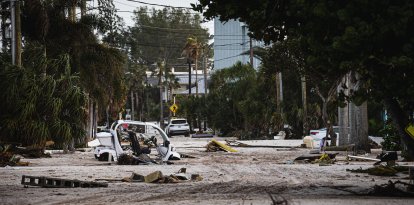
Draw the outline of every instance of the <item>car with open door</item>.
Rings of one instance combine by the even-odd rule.
[[[102,160],[105,156],[107,159],[110,155],[114,161],[118,161],[118,157],[122,154],[127,153],[138,155],[142,153],[149,153],[151,148],[155,148],[162,161],[175,160],[180,159],[180,154],[176,152],[176,150],[171,143],[166,133],[158,126],[152,123],[138,121],[122,120],[118,120],[112,124],[108,132],[99,132],[94,143],[95,149],[94,153],[96,158]],[[150,145],[147,147],[141,147],[140,141]],[[127,150],[125,145],[130,145],[131,149]]]

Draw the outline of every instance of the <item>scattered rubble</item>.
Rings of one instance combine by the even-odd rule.
[[[186,168],[182,168],[176,173],[172,174],[168,176],[163,175],[161,171],[156,171],[149,174],[145,176],[135,173],[131,173],[133,174],[129,177],[126,177],[121,180],[124,182],[135,182],[156,183],[177,183],[185,181],[201,181],[204,179],[198,174],[187,174],[186,172]]]
[[[10,145],[1,145],[0,154],[0,167],[11,166],[28,166],[29,164],[29,162],[22,162],[20,161],[20,157],[10,150]]]
[[[346,169],[346,171],[354,172],[355,173],[367,173],[371,175],[380,176],[394,176],[399,172],[408,171],[408,167],[399,166],[395,166],[391,167],[392,166],[388,166],[378,165],[380,166],[375,166],[371,168],[365,169],[360,168],[358,169]]]
[[[312,162],[316,161],[318,162],[332,160],[336,158],[336,155],[339,153],[316,153],[314,154],[308,154],[297,157],[294,161],[304,160],[307,161]],[[320,161],[317,161],[318,160]]]
[[[414,197],[414,185],[399,181],[393,182],[391,180],[387,183],[389,184],[379,185],[375,185],[373,189],[369,194],[370,195],[380,196],[399,197]],[[406,188],[406,191],[401,188],[401,185],[407,187]],[[397,187],[397,185],[400,185],[400,187]]]

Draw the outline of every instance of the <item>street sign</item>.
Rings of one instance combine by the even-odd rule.
[[[412,138],[414,139],[414,128],[413,124],[409,124],[405,129],[405,130],[411,137]]]
[[[175,103],[171,106],[170,107],[169,109],[174,113],[176,113],[177,109],[178,111],[178,107]]]

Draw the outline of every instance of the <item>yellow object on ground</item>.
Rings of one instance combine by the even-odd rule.
[[[234,149],[229,146],[225,145],[226,144],[221,143],[214,139],[212,139],[210,143],[213,143],[220,147],[222,149],[229,152],[236,152],[238,151]]]

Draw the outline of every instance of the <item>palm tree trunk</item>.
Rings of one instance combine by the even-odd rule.
[[[280,113],[281,113],[281,96],[280,83],[280,79],[279,72],[277,72],[275,76],[276,90],[276,102],[277,112]]]

